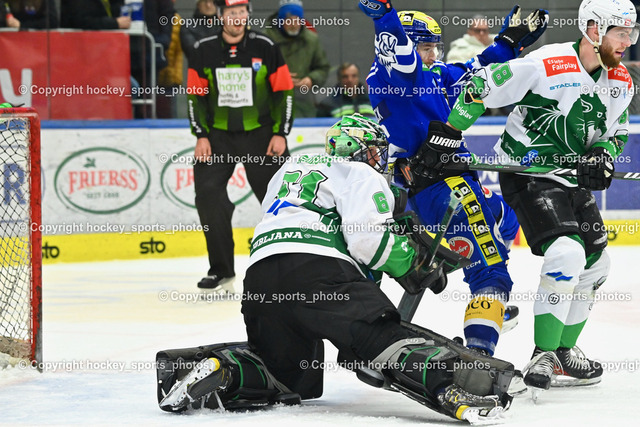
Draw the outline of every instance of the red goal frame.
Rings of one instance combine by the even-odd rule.
[[[31,235],[31,293],[30,304],[31,313],[30,360],[37,362],[36,367],[40,370],[42,359],[42,238],[40,228],[42,222],[41,211],[41,157],[40,120],[37,112],[34,108],[17,107],[13,108],[0,108],[0,119],[16,117],[29,119],[29,168],[29,178],[30,182],[29,195],[30,224],[28,228]]]

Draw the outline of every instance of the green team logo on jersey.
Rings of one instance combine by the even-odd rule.
[[[372,196],[378,212],[382,214],[390,212],[390,207],[388,202],[383,192],[379,192],[377,193],[376,193]]]
[[[584,137],[583,141],[586,142],[587,137],[590,128],[601,132],[602,136],[607,132],[606,121],[606,108],[602,103],[598,95],[592,95],[582,94],[580,98],[583,114]],[[580,121],[580,116],[578,114],[579,119]]]
[[[625,110],[621,115],[618,121],[618,123],[622,125],[628,121],[628,109],[625,109]]]
[[[558,166],[568,166],[564,164],[558,164],[553,154],[569,155],[584,154],[586,141],[594,131],[606,134],[606,108],[597,95],[582,94],[574,103],[570,111],[565,117],[558,107],[558,101],[546,98],[540,95],[529,92],[518,105],[525,106],[534,106],[538,108],[527,108],[527,113],[522,125],[527,129],[526,134],[531,140],[531,146],[527,149],[535,148],[540,154],[539,164],[554,164]]]

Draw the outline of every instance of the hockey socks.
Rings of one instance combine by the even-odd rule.
[[[544,261],[541,273],[540,283],[534,305],[534,339],[536,346],[545,351],[552,351],[558,348],[566,325],[569,319],[575,289],[579,282],[580,277],[586,262],[584,247],[581,239],[577,236],[561,236],[543,247],[544,255]]]
[[[595,292],[607,278],[610,261],[606,252],[600,251],[585,257],[582,241],[576,236],[562,236],[547,246],[537,298],[534,305],[534,333],[536,345],[544,350],[555,350],[559,347],[573,348],[587,320],[595,299]]]
[[[494,353],[496,345],[500,335],[505,315],[505,306],[502,298],[491,295],[476,295],[467,306],[465,310],[464,325],[464,332],[468,347],[477,348],[486,351],[491,355]]]

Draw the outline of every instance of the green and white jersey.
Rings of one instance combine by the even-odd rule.
[[[391,233],[394,197],[384,177],[364,163],[348,161],[344,158],[322,155],[303,155],[291,157],[270,181],[262,207],[264,214],[260,223],[256,226],[251,246],[250,264],[272,255],[286,253],[307,253],[343,259],[358,267],[366,275],[366,269],[386,272],[393,277],[399,277],[408,272],[416,252],[408,244],[406,237]]]
[[[532,52],[525,57],[486,67],[473,78],[479,96],[485,108],[495,108],[513,104],[518,105],[508,117],[505,130],[495,147],[500,163],[522,165],[552,165],[558,167],[573,168],[579,157],[595,146],[603,146],[615,158],[620,155],[628,137],[628,107],[633,96],[632,81],[627,69],[622,65],[608,72],[600,68],[591,75],[585,70],[578,56],[579,42],[548,45]],[[478,109],[482,104],[462,92],[448,121],[454,126],[464,130],[479,116]],[[576,186],[575,178],[548,177],[569,186]]]

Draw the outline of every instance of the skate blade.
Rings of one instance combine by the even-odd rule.
[[[461,416],[461,419],[468,422],[472,425],[491,425],[503,423],[505,420],[504,415],[504,407],[498,406],[489,410],[485,408],[469,408],[464,411]]]
[[[542,394],[546,390],[542,388],[532,387],[533,386],[530,387],[532,395],[532,399],[534,403],[537,403],[539,398]]]
[[[551,387],[555,387],[559,388],[564,387],[574,387],[594,385],[600,383],[602,378],[598,377],[587,379],[580,379],[567,376],[563,375],[558,375],[553,377],[551,383]]]
[[[210,359],[206,359],[198,363],[194,369],[184,378],[175,384],[159,404],[160,407],[167,407],[173,410],[177,410],[194,401],[188,393],[188,389],[192,384],[205,378],[218,369],[219,369],[220,365],[217,359],[212,358]]]

